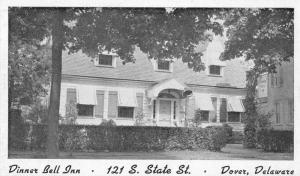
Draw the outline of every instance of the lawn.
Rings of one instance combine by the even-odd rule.
[[[178,151],[156,152],[96,152],[76,152],[71,155],[67,152],[60,152],[60,158],[85,159],[128,159],[167,160],[214,160],[239,160],[243,159],[248,160],[293,160],[293,153],[280,153],[264,152],[260,150],[256,149],[247,149],[243,148],[241,144],[229,144],[219,152],[215,152],[203,150],[199,151]],[[45,153],[37,152],[31,152],[9,151],[9,158],[45,158]]]

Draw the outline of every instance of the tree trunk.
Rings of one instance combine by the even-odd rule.
[[[48,127],[47,150],[47,154],[48,158],[57,158],[59,153],[58,142],[58,131],[59,115],[60,97],[61,79],[62,59],[63,39],[64,41],[63,34],[63,23],[64,9],[55,9],[54,12],[52,25],[52,72],[51,85],[50,100],[50,104],[48,114]]]

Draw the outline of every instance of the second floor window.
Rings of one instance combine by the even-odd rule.
[[[110,55],[99,54],[99,59],[98,64],[101,65],[113,66],[113,57]]]
[[[212,75],[220,75],[221,77],[221,66],[214,65],[210,65],[209,68],[209,74]]]
[[[162,60],[158,60],[157,63],[157,69],[159,70],[170,71],[170,61]]]

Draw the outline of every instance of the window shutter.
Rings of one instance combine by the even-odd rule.
[[[69,105],[72,103],[76,104],[77,102],[76,89],[74,88],[67,88],[66,102],[66,106],[65,106],[66,108],[66,112],[68,112],[71,110],[67,109],[71,107]]]
[[[220,122],[227,122],[227,99],[225,98],[221,98],[220,111]]]
[[[143,110],[143,93],[137,93],[136,96],[137,96],[137,100],[138,108],[137,106],[138,112],[141,112],[142,114]]]
[[[108,107],[108,117],[111,118],[115,118],[117,117],[118,107],[118,95],[117,91],[109,91]]]
[[[281,66],[279,73],[279,78],[280,82],[278,83],[280,83],[280,87],[282,87],[284,82],[283,75],[283,69]]]
[[[102,90],[98,90],[96,91],[97,103],[95,107],[95,117],[98,118],[103,118],[104,102],[104,91]]]
[[[274,87],[274,73],[271,73],[270,78],[271,76],[271,87]]]
[[[193,96],[191,97],[189,97],[188,100],[188,104],[186,109],[187,119],[194,119],[195,111],[196,110],[195,107],[195,97]]]

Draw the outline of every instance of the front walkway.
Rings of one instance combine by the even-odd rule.
[[[248,160],[293,160],[293,153],[267,153],[260,150],[254,149],[244,149],[241,144],[228,144],[221,152],[201,151],[179,151],[157,152],[96,152],[98,153],[90,152],[77,152],[72,154],[65,152],[60,152],[60,158],[85,159],[138,159],[169,160],[229,160],[239,160],[243,159]],[[9,158],[45,158],[45,154],[38,152],[23,152],[15,151],[13,152],[9,152]]]

